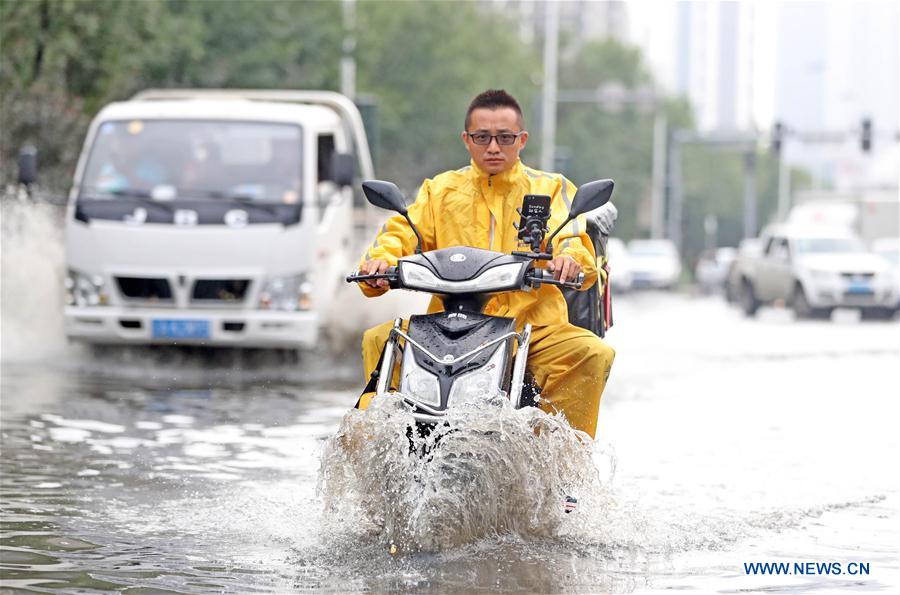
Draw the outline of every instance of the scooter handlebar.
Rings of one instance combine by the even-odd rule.
[[[399,278],[396,266],[387,268],[386,273],[370,274],[361,274],[357,272],[352,273],[345,278],[346,282],[351,283],[363,282],[368,280],[385,279],[389,281],[392,285],[397,282]]]
[[[539,287],[544,283],[567,288],[578,289],[582,287],[584,280],[584,273],[579,273],[576,277],[575,281],[567,281],[565,282],[555,279],[553,273],[545,269],[532,269],[525,280],[534,287]],[[397,267],[395,266],[387,269],[384,273],[368,274],[361,274],[357,272],[352,273],[345,278],[346,282],[351,283],[356,283],[371,280],[383,279],[388,280],[391,287],[395,287],[399,281],[399,275]]]
[[[575,281],[567,281],[565,282],[555,279],[553,273],[545,269],[533,269],[529,275],[528,278],[532,286],[537,287],[544,283],[575,289],[580,289],[584,281],[584,273],[579,273],[576,277]]]

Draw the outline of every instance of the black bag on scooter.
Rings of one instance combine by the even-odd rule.
[[[562,292],[567,302],[569,322],[575,325],[588,330],[600,337],[604,337],[607,326],[606,322],[607,318],[606,311],[607,305],[600,291],[600,283],[598,282],[585,291],[580,291],[573,289],[563,288]],[[587,233],[593,243],[594,249],[597,256],[598,264],[602,261],[602,257],[605,253],[605,240],[598,225],[588,218]]]

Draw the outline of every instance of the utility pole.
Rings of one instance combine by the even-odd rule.
[[[544,75],[543,79],[542,112],[541,161],[541,168],[546,171],[553,171],[555,163],[555,145],[557,98],[558,31],[559,26],[558,17],[558,3],[554,0],[547,0],[545,4],[546,15],[543,59]]]
[[[714,251],[717,246],[718,222],[718,218],[716,215],[708,214],[704,218],[704,247],[706,252],[711,253]]]
[[[777,217],[780,222],[785,220],[790,207],[790,168],[786,160],[784,148],[782,143],[782,147],[778,154],[778,188]]]
[[[676,130],[670,137],[669,148],[669,206],[667,220],[667,238],[672,240],[680,255],[682,246],[682,217],[683,205],[682,182],[682,164],[681,151],[682,139]]]
[[[340,62],[340,92],[352,100],[356,99],[356,63],[355,59],[356,47],[356,0],[342,0],[342,23],[343,27],[342,56]]]
[[[755,180],[756,174],[756,153],[754,147],[749,147],[744,155],[744,184],[743,217],[743,238],[754,238],[757,234],[757,226],[758,212]]]
[[[652,165],[652,181],[650,213],[650,238],[659,239],[664,237],[664,207],[666,170],[667,166],[666,160],[667,126],[667,119],[662,110],[657,109],[654,119]]]
[[[682,146],[688,144],[736,148],[743,151],[745,155],[744,210],[744,230],[755,229],[756,221],[755,155],[750,156],[756,149],[756,134],[724,133],[701,134],[685,129],[673,130],[669,137],[668,177],[669,199],[666,232],[666,237],[672,240],[680,252],[683,245],[682,227],[684,204],[682,173]]]

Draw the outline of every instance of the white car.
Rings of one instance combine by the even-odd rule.
[[[889,308],[892,310],[891,314],[896,314],[900,309],[900,238],[881,238],[873,242],[871,246],[871,251],[875,254],[885,259],[888,263],[894,279],[897,292],[897,301]]]
[[[860,308],[864,313],[875,313],[894,306],[898,298],[896,281],[885,259],[867,251],[860,239],[847,229],[815,226],[777,225],[769,228],[763,233],[763,253],[744,270],[741,287],[741,304],[746,314],[753,315],[761,304],[782,301],[790,305],[799,318],[828,315],[836,307]]]
[[[669,289],[674,288],[677,283],[681,273],[681,265],[677,250],[672,240],[660,239],[640,239],[629,242],[628,249],[632,271],[633,286],[637,288],[641,287]]]
[[[731,303],[738,303],[740,299],[741,286],[748,264],[754,261],[758,258],[761,253],[762,247],[760,239],[756,238],[746,238],[741,240],[738,246],[734,260],[730,264],[726,277],[725,284],[725,296],[727,301]]]
[[[607,242],[607,248],[608,262],[610,269],[610,286],[614,292],[626,292],[631,290],[633,285],[633,274],[630,256],[624,242],[620,239],[610,237]]]
[[[737,250],[732,247],[722,247],[710,252],[705,252],[698,261],[695,270],[695,278],[701,292],[708,294],[721,290],[724,286],[731,266],[737,255]]]

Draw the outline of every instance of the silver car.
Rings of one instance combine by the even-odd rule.
[[[681,265],[677,250],[672,240],[660,239],[639,239],[630,241],[628,246],[631,268],[633,288],[650,288],[671,289],[676,286],[681,273]]]
[[[753,315],[761,304],[781,301],[790,305],[799,318],[828,316],[835,307],[860,308],[864,314],[877,313],[897,303],[897,286],[886,260],[866,250],[860,239],[846,229],[812,226],[775,225],[764,231],[762,254],[746,265],[741,282],[741,304],[746,314]]]

